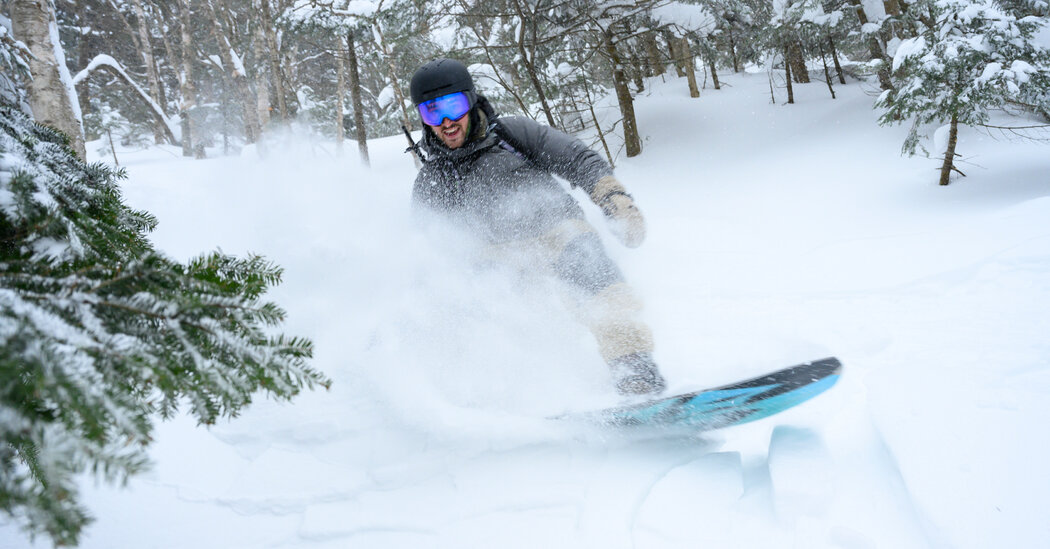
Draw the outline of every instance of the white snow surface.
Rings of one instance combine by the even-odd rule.
[[[181,260],[220,246],[228,253],[260,252],[285,267],[285,282],[270,295],[290,313],[284,332],[312,338],[316,345],[315,365],[334,379],[334,386],[281,404],[261,399],[235,420],[204,429],[183,416],[158,426],[151,454],[156,467],[119,489],[84,479],[82,496],[97,520],[84,534],[84,548],[406,548],[429,547],[678,548],[682,547],[935,548],[1039,547],[1050,538],[1050,470],[1044,462],[1050,438],[1050,163],[1045,145],[997,140],[967,129],[960,134],[963,177],[947,187],[936,186],[938,160],[898,156],[907,127],[879,128],[868,85],[837,86],[835,101],[822,83],[795,86],[796,105],[770,104],[767,76],[722,75],[723,88],[690,100],[684,80],[652,83],[636,103],[645,149],[641,157],[618,160],[617,172],[650,222],[648,241],[638,250],[623,249],[610,238],[595,207],[586,207],[612,254],[642,298],[657,341],[656,356],[674,392],[725,384],[794,363],[835,355],[845,363],[843,379],[828,393],[787,412],[751,424],[700,435],[636,434],[569,425],[545,417],[616,402],[595,344],[542,279],[483,261],[460,234],[423,235],[413,223],[408,199],[415,172],[400,136],[371,141],[372,169],[363,168],[351,152],[337,158],[332,144],[289,140],[263,160],[251,155],[195,161],[178,157],[173,148],[117,152],[130,175],[124,187],[129,204],[159,216],[156,245]],[[0,526],[0,548],[31,547],[11,524]]]

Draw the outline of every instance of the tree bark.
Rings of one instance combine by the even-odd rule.
[[[791,64],[788,60],[788,46],[785,45],[783,53],[784,55],[785,76],[788,96],[787,104],[794,104],[792,80],[792,73]]]
[[[901,9],[900,4],[898,0],[883,0],[883,4],[886,14],[890,16],[901,16]]]
[[[334,54],[336,58],[337,72],[336,113],[336,149],[338,155],[342,156],[343,144],[345,135],[344,120],[344,101],[346,93],[346,68],[341,45],[341,41],[337,40]]]
[[[174,66],[179,56],[173,47],[169,36],[165,29],[170,25],[165,25],[158,30],[161,38],[161,44],[164,49],[165,54],[164,58],[169,60],[169,65]],[[167,92],[168,93],[162,68],[162,64],[158,62],[157,67],[160,85],[158,89],[158,93],[162,105],[168,106]],[[167,21],[172,20],[171,14],[167,12],[167,5],[154,5],[153,7],[161,12],[161,16]],[[178,69],[171,69],[177,73]]]
[[[401,110],[403,127],[408,130],[412,130],[414,126],[407,110],[404,97],[397,74],[398,70],[395,64],[393,53],[386,43],[381,25],[378,20],[373,20],[371,23],[376,40],[383,58],[387,65],[389,78],[395,94],[395,98]],[[419,155],[412,155],[412,157],[417,169],[422,167],[422,162]]]
[[[734,72],[739,74],[740,70],[740,66],[739,59],[736,46],[735,35],[731,27],[730,26],[729,35],[729,43],[731,52],[731,56],[733,61]]]
[[[154,57],[152,51],[152,43],[147,23],[147,15],[140,0],[132,0],[131,4],[134,11],[137,25],[139,52],[145,67],[150,98],[158,105],[163,106],[160,91],[161,85]],[[167,142],[166,132],[162,129],[164,122],[154,112],[154,136],[156,145]]]
[[[714,87],[716,90],[720,90],[720,82],[718,78],[716,67],[713,55],[708,55],[707,59],[709,71],[712,77]]]
[[[81,36],[77,45],[77,54],[74,66],[83,66],[86,60],[91,57],[90,42],[86,36]],[[81,106],[83,114],[92,113],[90,98],[90,87],[86,84],[76,86],[78,102]],[[76,2],[77,17],[81,25],[86,25],[88,18],[88,10],[85,2]]]
[[[801,43],[799,39],[794,37],[788,41],[786,52],[788,56],[787,60],[791,65],[791,69],[796,83],[809,83],[810,81]]]
[[[680,42],[679,49],[682,56],[683,56],[682,63],[684,65],[690,93],[690,97],[697,99],[700,95],[696,80],[695,71],[695,59],[688,40],[686,37],[681,37]]]
[[[846,85],[846,81],[844,77],[844,73],[838,57],[834,41],[830,35],[828,41],[830,51],[834,64],[834,65],[840,84]]]
[[[217,43],[224,70],[224,75],[234,90],[240,103],[243,119],[245,141],[250,144],[257,142],[260,134],[260,127],[256,109],[255,97],[253,93],[242,63],[240,57],[236,55],[228,38],[220,27],[218,14],[211,0],[204,0],[209,10],[212,32]]]
[[[604,47],[612,65],[614,85],[623,120],[625,145],[627,157],[633,157],[641,154],[641,143],[633,105],[633,99],[630,93],[626,76],[622,64],[621,58],[613,41],[612,30],[606,30],[604,34]]]
[[[641,93],[645,91],[645,86],[644,79],[646,76],[646,63],[643,62],[638,48],[629,48],[628,62],[630,68],[629,75],[635,85],[636,93]],[[623,22],[624,27],[627,35],[631,36],[635,35],[629,19]]]
[[[363,105],[361,93],[361,86],[356,48],[353,31],[347,33],[346,39],[348,51],[351,102],[354,110],[354,122],[357,141],[361,160],[365,166],[370,166],[367,138],[367,129],[365,123]]]
[[[180,117],[182,132],[182,146],[183,156],[201,158],[205,157],[203,144],[199,142],[196,114],[197,100],[197,92],[194,77],[194,63],[196,55],[196,51],[193,43],[191,9],[190,0],[180,0],[179,7],[179,16],[181,28],[181,42],[182,68],[180,76]]]
[[[878,37],[874,33],[868,34],[868,45],[869,53],[872,59],[877,59],[881,61],[880,67],[877,71],[877,76],[882,90],[897,93],[890,77],[890,69],[892,63],[879,41]],[[855,9],[862,27],[869,22],[860,0],[849,0],[854,9]]]
[[[650,31],[644,35],[642,39],[645,45],[648,57],[648,63],[650,70],[648,76],[662,76],[665,71],[664,65],[656,39],[656,31]]]
[[[273,21],[270,0],[260,0],[264,24],[265,45],[268,51],[269,69],[277,100],[278,116],[281,122],[286,122],[288,118],[286,95],[286,88],[280,62],[280,51],[276,33],[276,26]]]
[[[14,38],[25,43],[33,56],[29,64],[32,79],[27,86],[29,105],[37,122],[63,132],[69,137],[71,149],[82,159],[86,159],[86,155],[80,110],[72,78],[66,66],[62,46],[51,41],[59,35],[52,0],[13,0],[10,4],[10,9]]]
[[[821,46],[820,51],[824,74],[826,83],[829,89],[832,99],[836,99],[836,95],[833,87],[824,49]]]
[[[535,58],[535,48],[531,52],[526,49],[526,28],[531,24],[533,32],[533,43],[535,43],[535,23],[536,19],[527,17],[519,0],[515,0],[514,4],[519,17],[519,32],[517,46],[526,73],[539,99],[542,108],[550,126],[557,127],[546,95],[534,64]]]
[[[259,8],[255,10],[255,35],[252,42],[254,57],[254,74],[253,78],[256,98],[256,108],[261,130],[265,130],[270,124],[272,108],[272,103],[270,95],[271,74],[267,44],[264,28],[273,24],[264,17],[259,0],[255,1],[253,7]]]
[[[958,171],[954,166],[954,160],[957,143],[958,129],[958,118],[957,114],[953,113],[950,123],[949,132],[949,137],[944,159],[940,173],[940,178],[939,185],[946,186],[950,184],[950,175],[953,170]]]
[[[678,51],[678,43],[674,36],[666,30],[663,35],[668,43],[668,48],[670,55],[670,57],[676,70],[678,77],[684,77],[686,76],[684,67],[681,60],[681,57]]]
[[[644,80],[645,76],[645,64],[637,54],[631,54],[631,75],[636,89],[639,94],[645,91],[645,84]]]
[[[386,43],[383,30],[379,22],[375,20],[372,25],[382,57],[387,66],[388,74],[395,96],[395,98],[402,113],[402,124],[411,131],[414,127],[410,116],[405,106],[405,100],[398,76],[398,70],[395,64],[393,53]]]
[[[586,81],[584,83],[584,88],[586,95],[587,104],[596,132],[606,154],[608,160],[611,167],[615,168],[615,162],[607,141],[605,137],[605,133],[602,129],[598,118],[594,109],[594,103],[590,88]]]

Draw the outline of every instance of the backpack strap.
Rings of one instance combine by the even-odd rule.
[[[495,118],[490,125],[490,129],[495,133],[499,140],[498,146],[514,154],[526,162],[530,162],[527,156],[521,150],[520,144],[516,142],[499,119]]]

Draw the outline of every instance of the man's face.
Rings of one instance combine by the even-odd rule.
[[[469,113],[454,121],[444,117],[440,126],[430,126],[434,132],[449,149],[455,149],[461,147],[466,141],[469,123]]]

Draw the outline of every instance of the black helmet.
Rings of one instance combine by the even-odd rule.
[[[413,102],[418,105],[426,101],[452,93],[459,92],[467,92],[472,105],[476,99],[474,84],[470,74],[465,65],[458,61],[451,59],[438,59],[426,63],[415,72],[411,80],[410,91]]]

